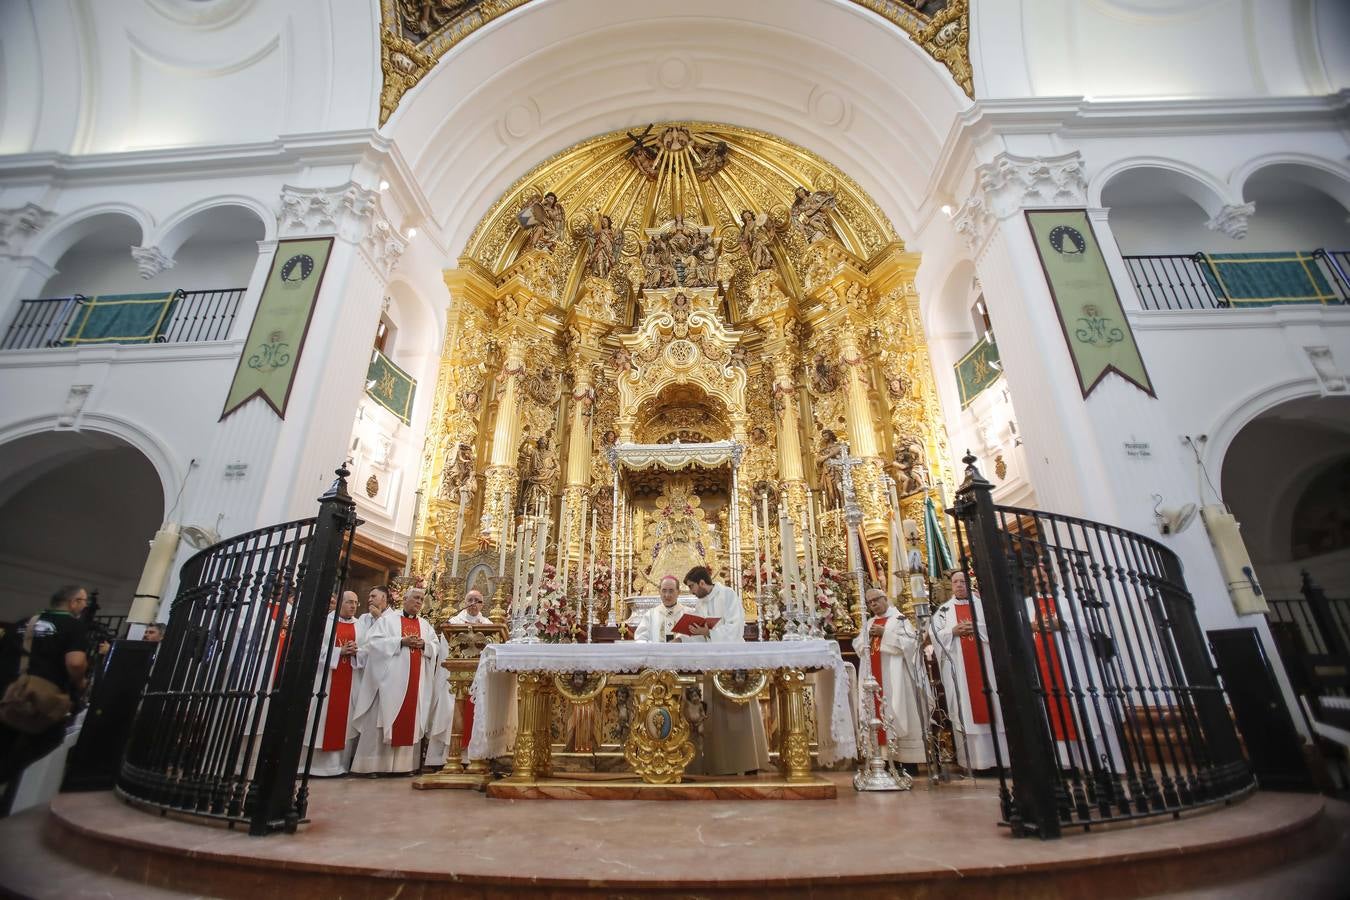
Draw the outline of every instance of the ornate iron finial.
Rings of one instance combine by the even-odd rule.
[[[977,459],[968,448],[962,461],[965,465],[964,480],[958,489],[958,493],[976,486],[991,486],[975,465]]]
[[[344,460],[334,472],[337,477],[325,493],[318,498],[320,502],[331,500],[337,500],[345,503],[354,504],[348,490],[347,479],[351,473],[348,467],[349,460]]]

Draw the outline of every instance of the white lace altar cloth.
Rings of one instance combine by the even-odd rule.
[[[654,643],[628,641],[608,644],[491,644],[484,648],[470,692],[476,706],[468,753],[471,759],[491,759],[509,754],[514,744],[516,728],[516,672],[570,673],[579,671],[633,674],[648,669],[693,673],[718,671],[796,668],[813,672],[819,760],[822,765],[857,756],[852,696],[853,669],[842,660],[837,643],[823,639],[796,642]]]

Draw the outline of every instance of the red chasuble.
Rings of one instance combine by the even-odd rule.
[[[879,687],[884,685],[880,647],[881,636],[870,637],[869,648],[870,667],[872,675]],[[874,694],[875,714],[878,719],[882,721],[881,708],[883,700],[883,692],[879,690]],[[879,727],[877,731],[879,745],[884,745],[888,742],[884,728]],[[875,620],[872,624],[885,627],[887,620],[886,616]]]
[[[411,746],[414,742],[415,725],[418,707],[422,650],[410,650],[408,681],[403,703],[393,723],[391,734],[391,746]],[[421,637],[420,618],[400,615],[401,635]]]
[[[1077,740],[1068,692],[1068,683],[1061,663],[1054,633],[1035,631],[1033,635],[1041,680],[1053,735],[1056,741]],[[1057,616],[1057,609],[1054,599],[1050,597],[1037,597],[1036,602],[1038,621],[1046,621]]]
[[[973,724],[988,725],[991,721],[980,664],[976,635],[961,636],[962,661],[971,708],[971,716]],[[954,603],[954,607],[957,623],[972,623],[972,617],[970,603]]]
[[[353,674],[352,657],[340,656],[337,666],[330,674],[328,704],[320,750],[326,751],[339,751],[345,748],[347,737],[347,724],[349,715]],[[346,623],[338,621],[336,629],[334,653],[339,653],[343,645],[356,640],[356,627],[354,622]]]

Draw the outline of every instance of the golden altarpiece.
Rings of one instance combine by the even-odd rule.
[[[894,516],[922,521],[922,502],[948,480],[947,451],[912,279],[920,258],[906,251],[885,217],[852,179],[809,152],[766,134],[724,125],[669,123],[593,138],[540,164],[503,194],[478,226],[456,268],[444,274],[452,299],[425,455],[414,549],[414,572],[438,584],[442,614],[470,587],[484,591],[498,621],[509,596],[522,515],[549,522],[531,546],[562,575],[583,619],[622,623],[634,598],[653,596],[660,576],[704,563],[743,593],[748,622],[757,619],[769,580],[752,578],[755,562],[774,567],[779,505],[796,527],[796,552],[836,571],[863,570],[871,581],[898,584]],[[738,465],[629,472],[616,490],[615,447],[734,443]],[[835,459],[848,452],[857,460],[850,471],[868,550],[863,560],[849,558]],[[858,625],[855,588],[833,629],[847,637]]]

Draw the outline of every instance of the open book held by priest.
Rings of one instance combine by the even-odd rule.
[[[711,629],[721,621],[720,617],[705,617],[690,613],[684,613],[672,629],[672,633],[680,634],[688,636],[691,634],[690,630],[692,626],[700,626]]]

